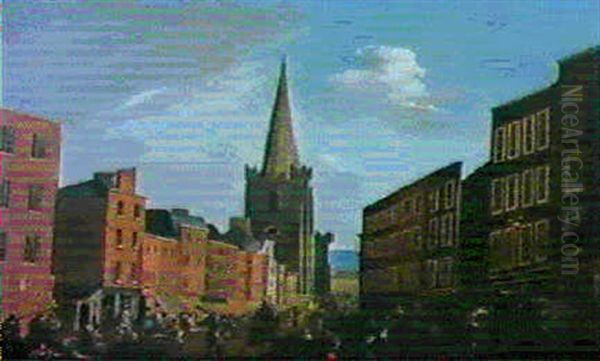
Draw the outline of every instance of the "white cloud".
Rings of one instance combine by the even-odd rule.
[[[334,75],[331,79],[334,83],[349,90],[378,98],[382,97],[392,104],[417,111],[432,111],[436,109],[432,103],[424,79],[426,75],[426,70],[418,64],[416,55],[412,50],[400,47],[380,46],[371,46],[356,50],[356,58],[363,68],[355,69],[348,69],[341,73]]]
[[[154,97],[166,91],[166,87],[161,87],[163,88],[154,89],[141,92],[130,97],[120,108],[122,110],[132,108],[136,106],[144,104],[151,101]]]

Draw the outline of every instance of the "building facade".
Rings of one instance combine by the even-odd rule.
[[[0,109],[0,289],[1,319],[14,314],[27,322],[52,304],[52,292],[54,284],[54,278],[51,273],[54,220],[54,204],[59,181],[61,144],[61,128],[59,124],[40,117],[19,113],[6,109]]]
[[[286,74],[286,63],[281,64],[281,71],[268,133],[262,170],[246,166],[245,216],[251,220],[253,234],[272,233],[276,244],[276,259],[286,266],[289,272],[298,272],[301,292],[305,294],[313,293],[314,286],[314,255],[315,251],[313,235],[313,193],[311,184],[312,169],[300,164],[293,132],[293,126]]]
[[[119,170],[115,172],[97,172],[90,181],[64,187],[59,190],[56,205],[56,219],[55,242],[53,257],[53,270],[56,280],[55,296],[68,311],[74,306],[77,311],[74,322],[77,329],[83,325],[78,322],[86,319],[90,323],[98,325],[101,321],[102,310],[107,304],[113,317],[118,317],[125,308],[130,309],[130,314],[139,315],[140,292],[141,288],[140,282],[142,266],[141,247],[145,229],[145,208],[146,198],[136,193],[136,172],[134,168]]]
[[[440,169],[366,207],[363,212],[363,232],[361,236],[360,265],[360,295],[362,307],[386,307],[395,305],[398,299],[433,293],[446,293],[454,288],[454,268],[459,235],[461,162],[457,162]]]
[[[480,259],[487,267],[488,280],[493,288],[505,292],[520,293],[553,299],[570,299],[586,308],[593,299],[594,287],[599,290],[600,278],[598,271],[599,205],[600,125],[599,98],[600,48],[595,48],[559,61],[559,79],[551,86],[493,109],[490,161],[471,176],[469,188],[474,188],[486,205],[479,208],[473,220],[465,220],[465,244],[479,243],[481,237],[487,240],[488,251]]]

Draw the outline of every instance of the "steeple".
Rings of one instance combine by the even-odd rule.
[[[298,154],[294,138],[291,110],[287,85],[286,60],[284,56],[281,64],[280,73],[275,100],[271,116],[263,163],[262,174],[265,176],[275,176],[285,175],[289,176],[292,166],[299,166]]]

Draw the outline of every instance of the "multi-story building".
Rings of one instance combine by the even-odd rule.
[[[400,297],[411,297],[426,293],[438,293],[450,291],[454,287],[453,271],[459,234],[460,184],[462,163],[457,162],[440,169],[404,187],[366,207],[363,213],[363,232],[361,236],[360,273],[360,298],[363,307],[385,307],[394,305]]]
[[[299,273],[300,289],[303,294],[312,294],[314,283],[313,194],[310,182],[312,178],[312,169],[301,165],[294,137],[290,102],[287,85],[285,61],[281,66],[281,71],[271,118],[267,139],[262,170],[246,166],[245,216],[251,220],[252,230],[256,236],[273,230],[273,239],[277,242],[276,255],[278,261],[286,266],[289,271]]]
[[[13,314],[23,319],[25,324],[38,313],[42,312],[52,304],[52,294],[54,279],[51,273],[51,257],[53,245],[54,205],[59,180],[61,129],[59,124],[40,117],[20,113],[6,109],[0,109],[0,289],[1,319]]]
[[[592,300],[594,277],[598,291],[600,283],[597,248],[600,231],[599,188],[600,176],[600,143],[597,138],[600,133],[599,79],[600,48],[594,48],[559,61],[559,79],[548,87],[493,109],[490,161],[471,176],[469,188],[473,188],[484,205],[472,213],[473,219],[464,219],[465,236],[464,243],[466,247],[482,238],[487,238],[489,250],[480,260],[489,265],[488,276],[493,288],[511,292],[524,292],[541,297],[554,298],[560,295],[576,300]],[[467,203],[473,204],[474,198]]]
[[[59,190],[56,205],[56,224],[53,266],[56,283],[55,293],[61,304],[68,309],[75,305],[77,311],[76,322],[87,317],[90,323],[101,323],[103,305],[108,304],[115,318],[127,307],[134,316],[139,314],[141,264],[142,260],[141,246],[145,228],[145,208],[146,198],[136,193],[136,169],[123,169],[116,172],[105,172],[95,173],[93,179],[85,182],[64,187]],[[76,329],[82,325],[76,324]]]
[[[205,281],[206,277],[206,261],[208,228],[203,218],[191,215],[187,209],[174,209],[170,211],[161,209],[148,209],[146,213],[146,231],[142,246],[142,260],[141,283],[145,291],[145,295],[157,301],[166,297],[173,299],[178,298],[177,302],[170,302],[170,304],[184,302],[191,299],[196,300],[205,293],[206,289]]]

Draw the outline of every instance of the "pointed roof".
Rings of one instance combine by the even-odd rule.
[[[262,174],[269,176],[289,175],[292,165],[297,166],[299,165],[298,153],[294,138],[291,110],[287,85],[286,62],[285,56],[281,64],[280,75],[268,133],[264,158],[263,163]]]

